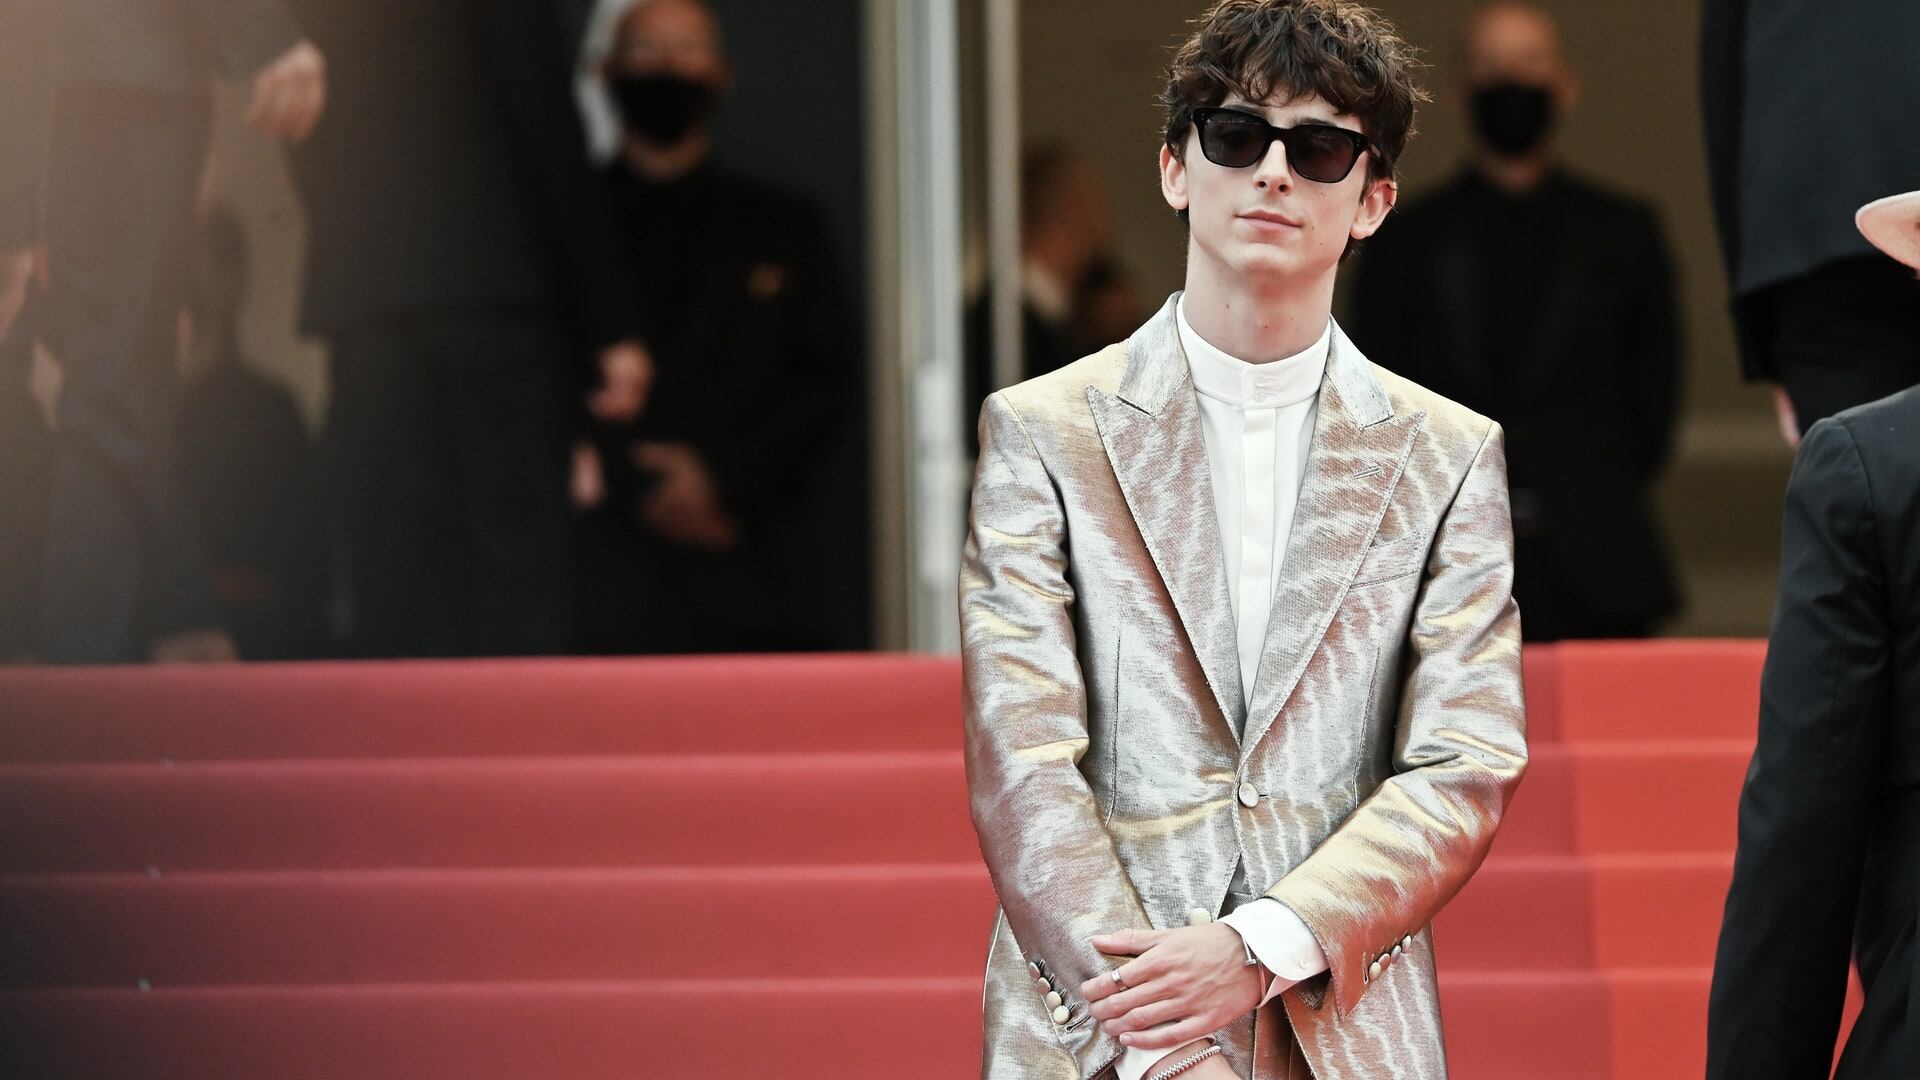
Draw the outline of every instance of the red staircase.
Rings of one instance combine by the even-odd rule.
[[[0,1076],[314,1080],[817,1077],[977,1076],[980,971],[994,903],[967,819],[953,660],[892,657],[318,665],[0,672],[0,1037]],[[1527,661],[1535,762],[1487,866],[1436,928],[1454,1077],[1469,1080],[1699,1077],[1709,968],[1731,860],[1735,804],[1751,741],[1760,646],[1738,642],[1535,648]]]

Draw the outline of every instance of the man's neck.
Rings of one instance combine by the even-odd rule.
[[[1494,155],[1483,151],[1474,158],[1474,167],[1479,175],[1495,188],[1507,194],[1516,196],[1530,194],[1543,184],[1552,170],[1552,158],[1543,152],[1520,157],[1506,157]]]
[[[1189,326],[1211,345],[1236,358],[1251,363],[1265,363],[1287,358],[1306,350],[1325,333],[1330,316],[1335,274],[1329,270],[1322,279],[1305,283],[1285,281],[1253,283],[1224,274],[1207,273],[1191,255],[1182,307]]]
[[[710,133],[698,132],[668,147],[655,146],[631,135],[624,138],[622,144],[622,157],[632,171],[643,179],[657,183],[664,183],[679,179],[691,173],[704,164],[712,150],[712,139]]]

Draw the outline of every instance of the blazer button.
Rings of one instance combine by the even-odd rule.
[[[1037,979],[1042,976],[1043,972],[1040,966],[1037,962],[1028,962],[1028,966],[1031,976]]]
[[[1376,979],[1382,974],[1382,966],[1379,960],[1375,960],[1370,966],[1368,970],[1368,976],[1369,980]]]
[[[1049,992],[1046,996],[1046,1001],[1049,1008],[1057,1008],[1064,1004],[1063,998],[1056,992]]]
[[[1065,1024],[1071,1016],[1069,1009],[1066,1006],[1062,1005],[1056,1007],[1052,1010],[1051,1017],[1056,1024]]]
[[[1213,920],[1212,915],[1205,908],[1195,907],[1188,914],[1188,926],[1200,926],[1210,924]]]
[[[1411,948],[1414,943],[1413,935],[1409,934],[1403,936],[1402,945],[1407,948]]]
[[[1238,789],[1238,801],[1244,806],[1250,808],[1255,807],[1259,802],[1260,794],[1251,782],[1243,782]]]
[[[1391,951],[1391,955],[1395,958],[1399,957],[1403,951],[1403,945],[1396,944]]]
[[[1035,980],[1037,986],[1041,991],[1045,992],[1053,990],[1053,986],[1049,980],[1043,977]]]

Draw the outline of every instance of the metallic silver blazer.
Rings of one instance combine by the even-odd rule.
[[[1287,1078],[1294,1043],[1318,1080],[1441,1080],[1446,1069],[1429,922],[1481,864],[1526,762],[1518,612],[1511,598],[1512,544],[1501,429],[1489,420],[1371,364],[1337,328],[1323,381],[1311,450],[1249,709],[1243,710],[1235,637],[1199,412],[1176,325],[1175,296],[1128,341],[990,397],[980,417],[981,447],[960,584],[966,699],[966,755],[974,824],[1000,900],[986,971],[984,1075],[995,1080],[1068,1080],[1102,1073],[1123,1049],[1092,1020],[1077,985],[1119,964],[1089,945],[1096,931],[1181,925],[1221,910],[1238,862],[1252,887],[1285,902],[1315,934],[1332,967],[1220,1035],[1240,1076]]]

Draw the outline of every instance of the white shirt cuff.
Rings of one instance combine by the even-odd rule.
[[[1237,909],[1218,920],[1237,931],[1256,959],[1274,976],[1262,1000],[1263,1004],[1292,986],[1327,970],[1328,964],[1322,949],[1304,922],[1286,905],[1271,897],[1262,897]]]

